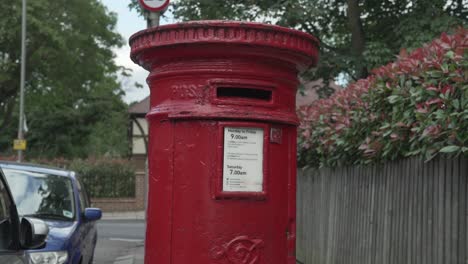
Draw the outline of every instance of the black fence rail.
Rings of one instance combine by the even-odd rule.
[[[83,161],[73,162],[71,168],[78,173],[79,173],[86,187],[89,194],[92,198],[131,198],[135,197],[135,171],[133,167],[126,162],[118,160],[110,160],[108,161],[99,161],[95,162]]]
[[[415,158],[368,167],[356,167],[299,171],[298,175],[297,210],[297,262],[307,264],[435,264],[468,263],[468,201],[468,159],[464,157],[451,158],[439,157],[427,163]]]

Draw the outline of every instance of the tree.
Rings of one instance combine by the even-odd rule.
[[[101,155],[107,147],[113,151],[122,151],[126,132],[126,105],[121,98],[124,93],[117,79],[118,73],[128,71],[114,63],[114,55],[111,49],[123,45],[122,37],[115,30],[117,18],[115,14],[108,11],[99,0],[37,0],[28,2],[27,17],[27,65],[26,88],[26,115],[30,132],[28,134],[28,155],[76,157],[88,155],[92,150]],[[10,1],[0,0],[1,5],[0,16],[0,153],[11,149],[11,142],[16,133],[20,68],[21,0]],[[96,150],[94,144],[98,143],[107,145]]]
[[[431,40],[445,31],[451,31],[458,25],[466,26],[468,17],[468,5],[465,0],[390,0],[374,1],[352,0],[226,0],[222,1],[202,0],[178,0],[172,4],[172,11],[176,20],[223,19],[243,20],[270,23],[298,29],[312,34],[320,39],[320,59],[318,67],[307,72],[303,77],[307,80],[313,80],[322,79],[328,82],[338,77],[350,80],[356,80],[367,77],[371,69],[394,60],[396,56],[402,48],[413,49]],[[319,91],[322,97],[328,97],[333,91],[328,86]],[[137,6],[136,0],[132,0],[131,8]]]

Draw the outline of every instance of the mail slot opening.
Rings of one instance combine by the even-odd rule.
[[[269,90],[250,88],[224,87],[218,87],[217,90],[217,98],[224,99],[244,99],[255,100],[270,101],[272,98],[272,91]]]

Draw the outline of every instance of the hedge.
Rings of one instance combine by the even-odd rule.
[[[397,61],[373,70],[369,78],[360,80],[337,92],[329,98],[316,101],[311,105],[297,109],[302,122],[299,128],[298,153],[298,161],[301,166],[328,167],[378,162],[419,155],[429,160],[439,153],[451,153],[455,155],[468,155],[468,29],[460,28],[452,35],[442,34],[440,38],[409,54],[403,49]]]
[[[81,176],[90,196],[94,198],[120,198],[135,197],[135,170],[126,160],[108,159],[93,160],[90,159],[86,160],[75,160],[71,162],[70,169],[76,172]]]

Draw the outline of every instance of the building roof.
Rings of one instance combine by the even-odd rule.
[[[150,107],[150,97],[148,96],[141,101],[131,106],[128,111],[131,115],[136,116],[144,116],[149,111]]]

